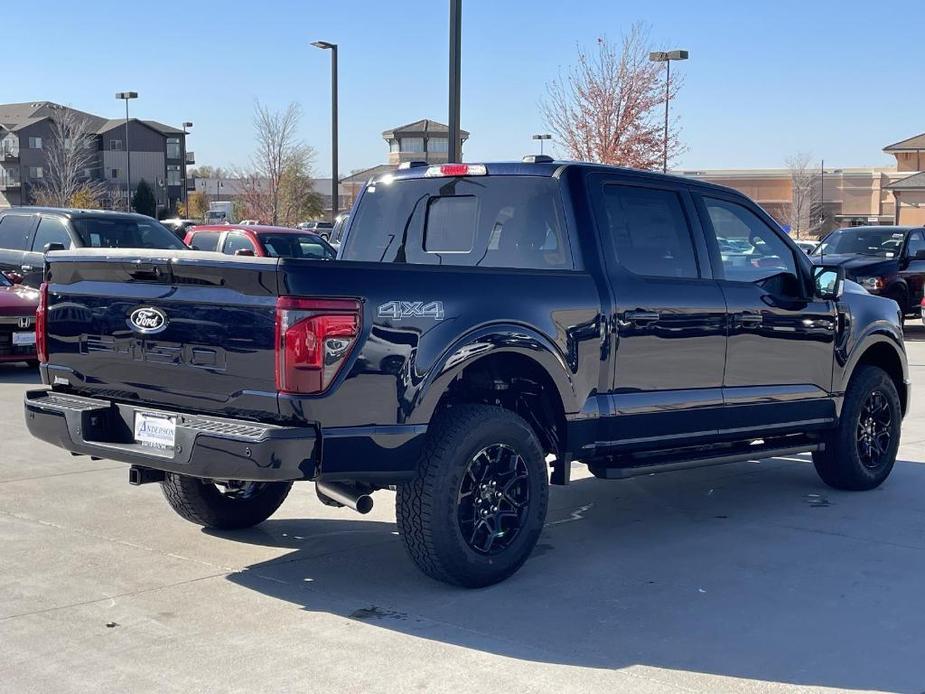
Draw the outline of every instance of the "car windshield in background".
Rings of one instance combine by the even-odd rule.
[[[0,272],[0,287],[7,287],[12,286],[12,282],[4,275]]]
[[[268,256],[275,257],[323,259],[333,259],[336,255],[335,250],[318,237],[310,235],[286,234],[261,234],[259,238]]]
[[[574,265],[559,205],[558,183],[551,178],[532,176],[475,176],[447,178],[420,178],[377,182],[367,186],[353,216],[341,258],[377,262],[536,269],[572,269]]]
[[[817,256],[829,254],[853,254],[891,258],[897,255],[903,243],[904,233],[889,228],[881,229],[861,228],[857,229],[845,229],[833,232],[813,251],[812,255]]]
[[[162,249],[182,249],[186,247],[175,234],[154,220],[147,220],[127,218],[82,218],[73,220],[73,225],[86,247],[101,248]]]

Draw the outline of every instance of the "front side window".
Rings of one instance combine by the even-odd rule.
[[[237,251],[242,250],[254,252],[254,247],[250,239],[243,234],[237,233],[232,233],[227,236],[224,244],[223,253],[227,255],[235,255]]]
[[[757,282],[782,273],[798,276],[795,259],[791,248],[772,228],[750,210],[739,204],[718,199],[704,198],[704,203],[719,246],[724,273],[727,280],[745,282]]]
[[[33,224],[34,217],[31,215],[8,214],[0,218],[0,249],[13,250],[25,250],[28,236]]]
[[[619,265],[637,275],[674,278],[699,278],[699,272],[687,218],[679,195],[673,191],[604,184],[603,189],[603,207],[597,212],[605,236]]]
[[[343,259],[379,262],[533,269],[574,269],[574,264],[559,203],[558,182],[552,178],[535,176],[473,176],[469,177],[417,178],[375,183],[367,187],[356,207],[342,253]]]
[[[32,252],[43,252],[49,244],[60,244],[66,249],[71,248],[71,240],[64,221],[56,217],[41,217],[33,240],[32,247]]]

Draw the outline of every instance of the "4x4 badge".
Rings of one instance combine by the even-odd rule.
[[[444,317],[444,307],[442,301],[396,301],[386,302],[378,307],[378,317],[399,320],[411,318],[429,318],[441,321]]]

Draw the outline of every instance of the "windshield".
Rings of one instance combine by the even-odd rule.
[[[293,234],[263,234],[259,237],[267,255],[271,257],[333,259],[336,255],[334,249],[317,236]]]
[[[905,236],[904,232],[888,227],[881,229],[865,227],[866,228],[844,229],[833,232],[813,251],[812,256],[818,256],[828,254],[850,254],[891,258],[896,256],[899,252]]]
[[[87,218],[73,220],[74,227],[86,247],[101,248],[166,249],[182,249],[186,247],[175,234],[154,220],[148,220],[128,218]]]

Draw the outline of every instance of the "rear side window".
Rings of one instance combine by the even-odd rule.
[[[31,229],[34,217],[31,215],[8,214],[0,218],[0,248],[12,250],[25,250],[26,248],[28,234]]]
[[[604,184],[603,189],[603,209],[598,211],[605,236],[609,238],[612,250],[621,266],[637,275],[678,278],[698,278],[699,274],[690,229],[679,195],[673,191]]]
[[[33,240],[32,247],[32,252],[43,252],[46,247],[50,244],[60,244],[66,249],[71,248],[71,241],[70,236],[63,220],[56,217],[41,217]]]
[[[216,251],[218,246],[219,237],[219,233],[215,232],[197,232],[192,235],[190,244],[195,246],[202,251]]]
[[[367,187],[356,207],[341,257],[346,260],[461,266],[537,269],[571,269],[575,267],[560,205],[558,182],[552,178],[535,176],[488,176],[410,179],[374,183]]]
[[[169,230],[154,220],[147,221],[128,218],[87,218],[73,220],[72,223],[84,246],[96,248],[164,249],[182,249],[187,247]]]

